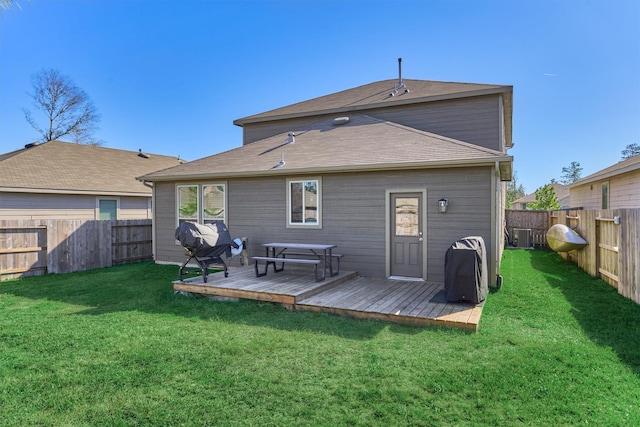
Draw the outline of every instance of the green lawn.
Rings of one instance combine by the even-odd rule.
[[[451,329],[409,327],[307,312],[290,312],[277,305],[247,301],[214,303],[208,299],[173,295],[170,282],[177,276],[177,267],[141,264],[63,275],[54,275],[0,282],[0,426],[57,425],[113,425],[117,426],[170,425],[323,425],[389,426],[410,425],[640,425],[640,307],[600,280],[594,279],[550,251],[506,251],[503,265],[504,287],[487,298],[478,334]]]

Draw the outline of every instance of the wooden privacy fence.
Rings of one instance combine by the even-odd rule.
[[[538,246],[547,247],[546,237],[546,233],[549,227],[549,211],[515,210],[507,210],[505,215],[506,219],[506,230],[510,243],[513,239],[514,234],[514,229],[530,229],[531,231],[532,244]]]
[[[145,260],[153,260],[152,245],[152,224],[150,219],[142,220],[0,220],[0,280],[9,278],[50,273],[66,273],[80,271]]]
[[[599,277],[617,289],[620,294],[640,304],[640,209],[617,209],[608,210],[514,211],[507,211],[507,228],[530,228],[541,235],[545,234],[547,230],[538,229],[533,226],[543,223],[540,217],[542,212],[547,215],[547,229],[556,224],[565,224],[580,234],[589,244],[582,249],[566,253],[560,253],[564,258],[572,261],[592,276]],[[546,246],[546,241],[539,246]]]

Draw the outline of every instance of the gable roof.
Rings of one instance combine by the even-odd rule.
[[[152,154],[142,158],[137,152],[56,141],[51,141],[0,155],[0,191],[50,193],[120,195],[151,196],[151,189],[134,178],[139,175],[175,166],[184,163],[179,158]]]
[[[165,181],[185,179],[198,179],[259,176],[362,171],[482,165],[500,163],[501,169],[510,180],[512,157],[497,151],[364,115],[350,115],[347,124],[336,125],[334,119],[325,120],[296,130],[294,143],[288,143],[288,134],[284,133],[248,144],[219,154],[192,161],[187,164],[142,176],[137,179],[152,181]],[[281,162],[285,163],[280,167],[276,166]]]
[[[602,180],[625,173],[632,172],[640,169],[640,154],[619,162],[613,165],[580,179],[569,185],[569,189],[579,186]]]
[[[234,124],[240,126],[252,123],[328,114],[342,114],[348,112],[366,113],[367,110],[384,107],[405,105],[495,94],[502,94],[504,102],[505,130],[507,146],[512,146],[512,95],[513,87],[508,85],[498,85],[403,79],[404,87],[398,88],[398,79],[391,79],[376,82],[349,89],[235,120]]]

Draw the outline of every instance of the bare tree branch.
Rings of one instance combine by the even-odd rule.
[[[33,100],[33,107],[42,113],[47,123],[47,126],[40,126],[29,109],[24,109],[26,121],[40,134],[43,142],[58,140],[64,137],[72,137],[74,142],[95,145],[102,145],[93,136],[93,132],[98,129],[97,124],[100,120],[100,116],[88,95],[74,84],[69,78],[52,69],[43,69],[32,77],[33,93],[28,94]]]

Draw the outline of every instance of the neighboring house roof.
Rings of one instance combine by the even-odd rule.
[[[134,178],[140,175],[185,163],[175,157],[152,154],[141,156],[137,152],[56,141],[39,144],[32,144],[26,148],[0,155],[0,192],[26,192],[80,194],[142,195],[151,196],[151,189]]]
[[[597,181],[605,180],[611,177],[630,172],[640,170],[640,154],[619,162],[611,166],[580,179],[569,185],[569,188],[572,188]]]
[[[562,200],[568,200],[569,196],[569,191],[568,186],[558,183],[549,184],[554,188],[557,200],[562,207]],[[535,192],[533,192],[512,202],[512,205],[517,204],[527,204],[536,202],[536,197]]]
[[[393,96],[391,94],[398,85],[398,80],[392,79],[372,83],[305,101],[235,120],[234,124],[241,126],[251,123],[327,114],[340,114],[346,112],[356,112],[364,113],[368,110],[378,108],[447,100],[460,98],[496,94],[503,94],[504,105],[506,144],[512,146],[512,132],[511,128],[512,106],[512,86],[504,85],[479,84],[403,79],[404,88],[398,88]]]
[[[497,151],[360,114],[351,114],[346,124],[337,125],[334,119],[326,120],[295,130],[295,142],[288,143],[288,134],[284,133],[248,144],[232,150],[200,159],[169,169],[152,173],[138,178],[149,181],[166,181],[180,179],[203,179],[217,177],[234,177],[351,171],[359,171],[483,165],[498,162],[504,179],[511,179],[512,157]]]

